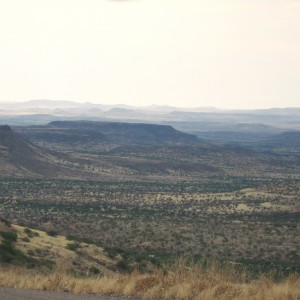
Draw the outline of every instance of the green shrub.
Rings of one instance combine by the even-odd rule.
[[[52,237],[56,237],[58,233],[56,231],[52,230],[51,230],[47,232],[48,235]]]
[[[67,234],[66,239],[70,241],[76,240],[76,237],[72,235],[68,235]]]
[[[68,243],[66,248],[70,250],[75,251],[80,247],[80,244],[78,243]]]
[[[126,271],[127,272],[131,270],[131,268],[129,264],[126,260],[125,261],[124,259],[120,261],[116,264],[117,268],[123,271]]]
[[[25,228],[24,230],[24,234],[25,232],[29,238],[31,238],[39,236],[39,233],[35,232],[28,228]]]
[[[28,235],[32,235],[33,233],[31,229],[27,228],[24,229],[24,233],[26,233]]]
[[[116,247],[105,247],[105,250],[109,257],[113,258],[120,254],[123,254],[124,252],[125,251],[121,249]]]
[[[11,227],[11,224],[8,220],[0,218],[0,222],[2,222],[6,225],[4,226]]]
[[[27,254],[31,256],[34,256],[35,254],[34,250],[31,249],[27,251]]]
[[[11,252],[12,253],[14,248],[11,242],[5,240],[4,242],[3,240],[0,246],[0,250],[8,252]]]
[[[16,242],[17,240],[17,234],[15,232],[7,231],[8,232],[4,231],[1,231],[0,234],[5,240],[12,242]]]
[[[2,262],[9,263],[14,261],[17,262],[24,262],[26,261],[26,257],[23,253],[23,252],[15,248],[13,245],[10,241],[5,240],[5,241],[2,242],[0,246],[0,262]]]
[[[4,249],[2,249],[2,245],[0,245],[0,262],[9,263],[14,259],[14,258],[13,254],[9,252]]]
[[[100,269],[96,268],[98,267],[92,266],[90,269],[90,273],[93,275],[100,275],[101,273]]]

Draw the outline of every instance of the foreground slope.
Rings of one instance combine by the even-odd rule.
[[[88,243],[81,241],[76,241],[71,237],[67,238],[63,236],[58,235],[53,231],[47,232],[16,225],[0,219],[0,267],[2,263],[8,266],[23,266],[38,269],[49,269],[58,268],[64,271],[68,270],[80,274],[110,274],[117,269],[117,262],[122,259],[119,257],[109,257],[105,249],[94,244]]]
[[[59,236],[10,224],[0,219],[0,294],[1,300],[4,292],[6,299],[21,299],[28,297],[35,299],[73,299],[72,294],[65,294],[14,290],[6,289],[10,287],[35,290],[66,292],[80,294],[115,294],[152,299],[185,299],[196,300],[205,299],[209,300],[228,299],[242,300],[283,299],[297,300],[300,296],[300,281],[298,275],[293,274],[279,282],[273,280],[272,276],[265,274],[259,277],[246,271],[229,264],[221,264],[215,261],[202,263],[197,263],[182,259],[170,264],[142,273],[136,270],[127,272],[118,272],[115,268],[120,258],[112,258],[107,255],[103,248],[84,243],[77,243],[74,249],[74,243],[70,243],[65,237]],[[47,266],[44,262],[52,262],[48,259],[53,259],[57,265],[55,269],[42,270]],[[3,255],[10,250],[11,256]],[[81,298],[74,295],[74,299]],[[21,262],[28,264],[22,266]],[[90,298],[85,296],[84,299]]]

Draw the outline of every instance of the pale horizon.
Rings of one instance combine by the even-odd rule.
[[[24,103],[34,101],[41,101],[64,102],[69,102],[79,104],[84,104],[88,103],[97,105],[118,106],[127,106],[135,108],[143,107],[160,106],[179,108],[186,109],[197,109],[201,108],[206,109],[229,110],[227,111],[236,110],[258,110],[279,109],[289,109],[296,108],[296,109],[300,108],[300,104],[299,106],[292,106],[270,107],[248,108],[242,108],[236,107],[232,108],[228,107],[206,106],[177,106],[169,104],[157,104],[153,103],[151,104],[132,105],[127,103],[105,103],[89,101],[88,100],[84,101],[77,100],[63,99],[30,99],[26,100],[14,100],[12,101],[0,100],[0,103]]]
[[[135,106],[163,105],[188,108],[199,107],[212,107],[222,109],[258,109],[300,107],[300,86],[299,81],[300,59],[300,0],[255,0],[251,1],[231,0],[226,1],[216,0],[171,0],[133,0],[129,1],[95,0],[26,0],[5,0],[0,2],[0,79],[1,85],[0,102],[20,102],[37,99],[61,100],[109,105],[121,104]]]

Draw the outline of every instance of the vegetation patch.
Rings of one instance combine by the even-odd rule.
[[[68,243],[67,245],[67,249],[74,251],[78,250],[78,249],[80,246],[80,244],[78,243]]]

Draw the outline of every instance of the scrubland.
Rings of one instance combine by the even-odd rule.
[[[65,236],[90,240],[105,248],[115,248],[131,250],[146,255],[153,255],[157,258],[173,255],[187,255],[199,258],[215,258],[243,263],[262,270],[277,267],[287,272],[300,271],[300,245],[299,202],[298,198],[300,185],[296,180],[275,182],[271,181],[260,182],[261,186],[233,191],[239,186],[243,187],[243,183],[237,181],[223,185],[180,183],[176,184],[132,182],[119,182],[43,180],[32,179],[4,180],[0,181],[2,196],[0,210],[1,215],[14,223],[46,231],[54,231]]]
[[[294,190],[290,188],[285,197],[279,197],[276,190],[264,188],[263,191],[247,190],[233,197],[232,193],[205,194],[201,196],[189,193],[156,193],[155,196],[148,193],[139,198],[137,194],[127,195],[127,202],[123,204],[121,194],[113,193],[112,198],[119,199],[110,204],[104,200],[110,193],[105,193],[101,201],[89,202],[88,191],[81,201],[69,190],[68,202],[62,203],[54,198],[49,202],[16,198],[4,206],[7,215],[12,214],[22,222],[47,229],[48,234],[42,231],[13,225],[12,228],[18,232],[18,238],[15,244],[29,259],[29,266],[0,264],[0,286],[79,293],[116,294],[151,299],[212,299],[261,300],[265,299],[300,300],[300,278],[295,272],[299,269],[299,222],[295,200]],[[156,266],[156,258],[159,262],[161,253],[166,257],[174,257],[180,252],[196,258],[194,262],[180,260],[174,263],[162,262]],[[201,264],[201,257],[215,257],[208,266]],[[64,238],[55,231],[77,235]],[[131,255],[122,251],[122,247],[136,251]],[[90,237],[96,238],[91,245],[85,241]],[[149,259],[145,260],[135,253],[142,253]],[[277,267],[276,274],[270,270]]]
[[[0,217],[10,222],[0,225],[0,286],[68,291],[75,293],[97,293],[130,295],[156,299],[292,299],[299,299],[300,247],[300,208],[299,204],[300,186],[300,157],[296,155],[280,155],[238,148],[192,145],[143,146],[132,145],[106,149],[90,148],[85,145],[85,149],[69,148],[59,154],[51,164],[40,164],[46,175],[42,177],[30,174],[22,177],[0,177]],[[32,157],[30,167],[35,166],[37,148]],[[62,175],[53,179],[54,174]]]

